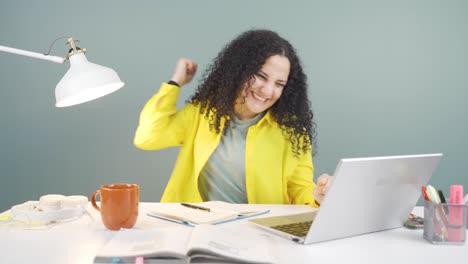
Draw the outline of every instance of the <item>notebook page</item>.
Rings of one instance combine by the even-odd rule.
[[[237,212],[216,207],[210,208],[210,211],[200,210],[183,206],[178,203],[160,203],[151,208],[148,214],[154,216],[162,216],[162,217],[175,219],[180,221],[184,221],[197,224],[205,224],[221,222],[226,220],[233,219],[237,218],[238,214]],[[208,207],[207,203],[202,203],[203,207]]]
[[[235,204],[221,201],[206,201],[208,202],[198,203],[194,203],[194,204],[216,209],[227,210],[235,212],[239,216],[244,216],[253,214],[257,214],[269,211],[268,209],[264,209],[252,208],[252,205],[239,204]]]
[[[122,229],[116,232],[114,236],[103,247],[98,253],[97,258],[121,258],[141,256],[148,257],[171,257],[185,259],[186,250],[191,230],[186,228],[177,226],[178,227],[167,227],[155,229]]]
[[[234,229],[230,226],[216,225],[199,225],[195,227],[188,245],[189,250],[187,254],[192,260],[196,259],[199,261],[204,259],[209,260],[218,259],[220,263],[222,260],[227,261],[232,261],[238,263],[273,263],[273,259],[272,252],[274,252],[274,244],[270,243],[271,236],[260,230],[250,229],[242,233],[242,226],[238,229]]]

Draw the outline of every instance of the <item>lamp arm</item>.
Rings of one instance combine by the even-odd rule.
[[[9,47],[3,46],[0,45],[0,51],[11,53],[24,56],[36,58],[44,60],[46,60],[62,64],[65,60],[64,58],[56,56],[46,55],[40,53],[23,50]]]

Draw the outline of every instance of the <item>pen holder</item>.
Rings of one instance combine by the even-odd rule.
[[[425,201],[424,210],[424,229],[423,238],[434,244],[455,245],[464,245],[466,238],[467,215],[468,209],[468,205],[462,204],[436,204],[431,202]]]

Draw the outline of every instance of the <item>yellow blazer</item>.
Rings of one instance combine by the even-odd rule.
[[[155,150],[177,146],[181,147],[173,172],[162,197],[161,202],[202,202],[198,187],[198,179],[200,172],[220,142],[221,134],[209,130],[209,121],[200,112],[199,106],[194,104],[187,104],[177,112],[176,103],[180,90],[178,86],[163,83],[158,92],[145,105],[140,115],[139,124],[136,130],[134,141],[136,147],[146,150]],[[315,186],[313,180],[313,169],[311,152],[302,155],[298,158],[293,156],[290,141],[286,139],[277,123],[268,112],[258,123],[249,128],[246,139],[245,162],[245,175],[247,198],[249,203],[277,204],[308,204],[315,206],[312,190]],[[221,130],[224,124],[223,120]]]

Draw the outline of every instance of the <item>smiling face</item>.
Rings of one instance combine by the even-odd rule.
[[[290,63],[287,57],[277,55],[273,55],[267,59],[261,68],[252,78],[248,83],[244,84],[241,94],[237,99],[234,107],[236,116],[241,120],[245,120],[250,119],[270,108],[280,97],[287,82],[290,70]]]

